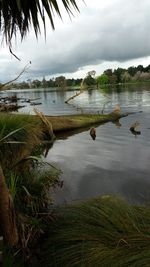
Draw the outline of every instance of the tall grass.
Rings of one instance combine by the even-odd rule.
[[[45,136],[46,131],[48,131],[42,121],[33,116],[27,115],[1,114],[0,119],[0,165],[2,166],[9,192],[12,197],[16,215],[19,238],[19,241],[17,249],[17,256],[19,256],[25,260],[30,259],[31,255],[31,247],[35,245],[37,241],[45,232],[47,226],[51,220],[51,212],[49,208],[52,203],[52,198],[50,192],[51,187],[59,184],[59,177],[60,171],[49,165],[43,165],[37,156],[37,154],[42,147],[42,143]],[[12,257],[14,251],[8,252],[8,256]],[[16,259],[14,259],[14,264],[16,264]]]
[[[5,168],[10,168],[19,161],[28,156],[31,155],[32,152],[36,145],[40,143],[42,138],[43,133],[42,131],[41,122],[28,115],[21,115],[5,114],[1,114],[0,119],[0,161],[4,169]]]
[[[146,267],[150,267],[150,207],[145,207],[133,206],[128,204],[123,200],[112,197],[101,197],[93,200],[74,205],[68,206],[63,208],[59,208],[57,212],[57,220],[51,225],[50,237],[44,248],[43,261],[40,266],[75,267],[123,267],[138,267],[142,266]]]
[[[12,173],[11,172],[10,176],[8,188],[9,188],[9,191],[14,202],[17,192],[17,186],[18,180],[18,176]]]
[[[18,177],[17,186],[17,190],[16,203],[18,210],[20,213],[24,213],[26,215],[37,215],[42,212],[47,212],[50,206],[53,202],[52,197],[50,193],[50,189],[55,186],[59,186],[59,176],[61,172],[59,169],[55,169],[49,165],[46,169],[46,165],[37,165],[35,169],[31,169],[27,172],[25,172],[22,176]]]

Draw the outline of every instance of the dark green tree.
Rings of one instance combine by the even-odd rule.
[[[143,72],[144,68],[143,65],[138,65],[136,69],[137,69],[137,71]]]
[[[66,78],[63,76],[58,76],[60,77],[56,77],[55,81],[55,85],[61,88],[65,88],[66,86]]]
[[[117,83],[121,83],[121,78],[124,73],[125,73],[126,69],[120,68],[118,68],[114,70],[114,74],[116,75],[117,79]]]
[[[82,79],[78,78],[76,79],[75,80],[75,84],[76,86],[80,86],[82,81]]]
[[[113,73],[112,69],[108,69],[104,71],[104,75],[105,74],[110,77],[111,75],[112,77]]]
[[[33,83],[30,85],[34,88],[37,88],[42,87],[41,82],[41,81],[37,79],[31,82]]]
[[[88,75],[84,80],[84,84],[88,85],[86,86],[91,86],[96,84],[96,80],[90,75]]]
[[[128,72],[132,77],[136,74],[137,70],[135,67],[132,66],[127,69]]]

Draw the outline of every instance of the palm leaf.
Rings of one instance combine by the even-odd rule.
[[[52,29],[55,29],[54,22],[54,13],[56,13],[61,19],[61,12],[58,4],[58,0],[1,0],[0,3],[0,32],[2,32],[5,38],[7,44],[11,45],[11,40],[14,35],[15,37],[18,30],[20,34],[22,39],[24,38],[32,26],[33,26],[35,33],[37,38],[40,33],[40,16],[46,33],[45,15],[47,15],[50,21],[50,23],[52,27]],[[62,0],[62,3],[65,9],[69,15],[71,14],[72,16],[72,9],[79,11],[76,1],[77,0]]]

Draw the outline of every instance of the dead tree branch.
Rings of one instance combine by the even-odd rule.
[[[71,97],[66,100],[65,103],[67,103],[71,100],[78,96],[82,93],[83,93],[83,89],[82,92],[80,89],[80,91]]]
[[[23,73],[27,71],[28,68],[31,63],[30,61],[29,63],[25,65],[25,66],[22,70],[17,77],[1,85],[0,86],[0,90],[5,90],[3,88],[9,84],[10,84],[15,81],[19,79],[22,75]]]

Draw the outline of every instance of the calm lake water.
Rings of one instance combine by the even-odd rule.
[[[140,203],[149,202],[150,198],[150,86],[146,85],[138,86],[120,87],[112,89],[90,90],[85,92],[75,99],[68,105],[63,102],[77,91],[61,91],[45,89],[31,90],[15,90],[0,94],[15,95],[19,97],[36,99],[39,98],[36,102],[40,102],[43,104],[35,107],[48,115],[70,114],[79,113],[82,107],[83,112],[89,112],[94,113],[102,110],[105,102],[105,113],[112,111],[115,106],[119,104],[123,112],[135,112],[135,113],[120,120],[120,124],[108,123],[101,125],[96,128],[97,136],[94,142],[89,134],[89,129],[83,131],[66,134],[62,137],[57,139],[53,146],[49,151],[46,160],[57,165],[62,169],[63,173],[61,178],[64,182],[63,187],[57,191],[55,195],[56,203],[69,202],[101,195],[106,194],[110,194],[122,196],[134,203]],[[135,136],[129,131],[130,125],[136,121],[140,123],[139,129],[142,134]],[[19,110],[19,112],[33,113],[33,106],[25,103],[21,103],[27,106]]]

